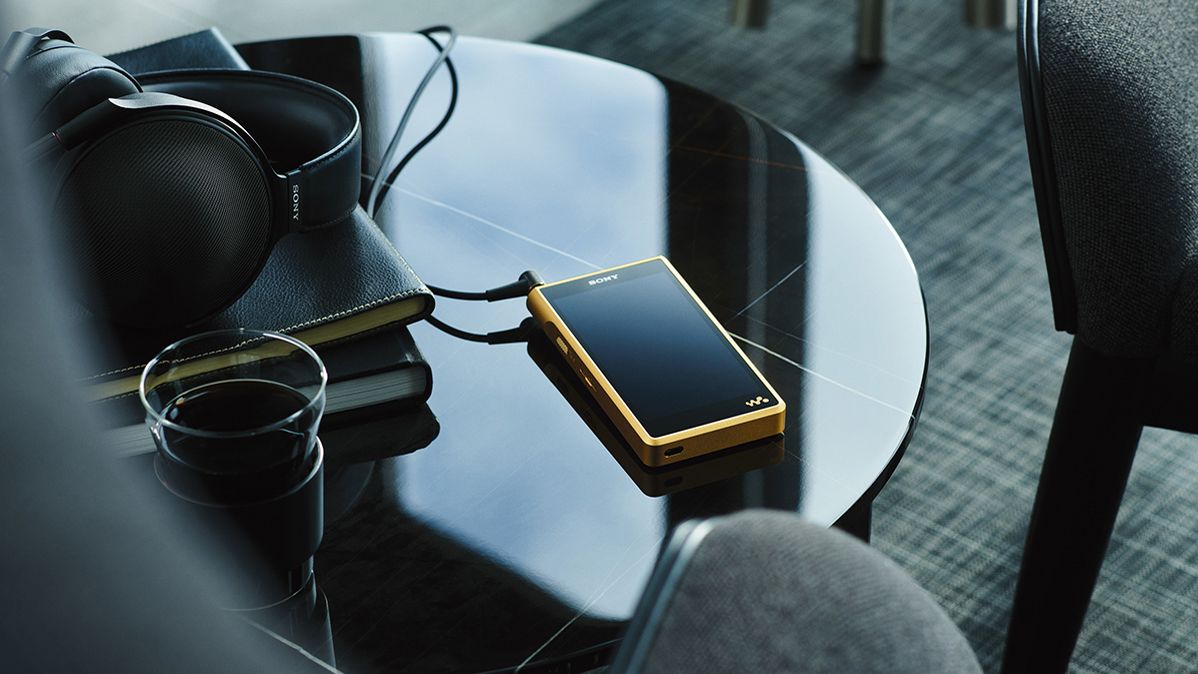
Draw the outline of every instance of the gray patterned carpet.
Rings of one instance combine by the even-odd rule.
[[[727,0],[610,0],[541,38],[542,42],[641,67],[699,87],[733,101],[794,132],[841,167],[877,201],[909,247],[925,287],[931,327],[931,364],[923,418],[905,459],[875,505],[875,545],[902,564],[934,594],[970,639],[986,671],[997,671],[1024,534],[1069,343],[1067,336],[1054,332],[1023,139],[1012,34],[971,30],[964,25],[960,0],[904,0],[896,3],[888,66],[864,73],[850,66],[855,2],[806,0],[774,1],[768,31],[749,34],[727,26]],[[1073,663],[1077,672],[1198,672],[1198,450],[1196,439],[1151,429],[1145,434],[1104,569]]]

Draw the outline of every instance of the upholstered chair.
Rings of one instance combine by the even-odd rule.
[[[1040,226],[1057,329],[1074,335],[1028,532],[1004,656],[1004,672],[1062,672],[1067,669],[1106,550],[1143,427],[1152,426],[1192,433],[1198,431],[1198,176],[1198,7],[1190,0],[1023,0],[1018,33],[1018,56],[1025,124]]]
[[[609,671],[621,673],[716,672],[963,674],[982,671],[966,640],[933,599],[893,562],[851,535],[805,522],[794,515],[777,511],[751,510],[728,516],[683,524],[673,535],[659,561]]]

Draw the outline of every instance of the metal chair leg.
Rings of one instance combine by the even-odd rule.
[[[886,35],[889,31],[890,13],[890,0],[858,0],[857,35],[857,64],[868,66],[883,63],[885,59],[885,47]]]
[[[743,28],[764,28],[767,22],[769,10],[769,0],[732,0],[730,8],[730,21],[735,26]]]
[[[1017,12],[1016,5],[1016,0],[965,0],[965,13],[967,23],[972,26],[982,28],[992,28],[1012,30],[1016,27]]]

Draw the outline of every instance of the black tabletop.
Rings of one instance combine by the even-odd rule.
[[[461,81],[458,107],[447,127],[400,175],[377,221],[425,281],[448,288],[483,289],[510,282],[525,268],[554,280],[664,253],[788,403],[786,436],[726,459],[662,473],[640,470],[553,362],[537,344],[489,346],[454,339],[422,323],[411,330],[435,373],[431,406],[441,430],[431,445],[409,454],[330,472],[331,516],[316,564],[318,581],[329,599],[338,664],[348,671],[492,670],[588,660],[609,647],[630,615],[669,529],[685,519],[751,507],[785,508],[822,524],[868,525],[868,506],[900,458],[918,414],[927,359],[926,319],[917,274],[903,245],[879,209],[851,181],[798,139],[741,109],[675,82],[617,64],[551,48],[464,38],[452,54]],[[435,50],[420,36],[379,34],[260,43],[240,47],[254,67],[292,72],[330,84],[355,99],[363,113],[366,165],[372,169]],[[482,332],[514,327],[528,314],[520,300],[492,304],[438,300],[436,315],[450,324]],[[422,99],[401,152],[438,122],[449,97],[448,79],[441,72]]]

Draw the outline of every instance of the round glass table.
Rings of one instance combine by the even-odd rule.
[[[901,458],[921,406],[929,339],[917,274],[902,243],[882,213],[852,181],[792,135],[742,109],[687,86],[612,62],[539,46],[462,38],[451,55],[461,81],[457,108],[444,130],[401,173],[376,220],[427,283],[470,291],[503,285],[530,268],[552,281],[660,254],[668,257],[788,403],[786,437],[667,472],[646,471],[624,450],[539,343],[490,346],[455,339],[421,323],[410,329],[435,374],[430,407],[440,431],[424,448],[371,462],[329,468],[327,533],[316,561],[317,579],[329,600],[337,662],[345,671],[565,671],[601,663],[620,637],[668,532],[683,520],[757,507],[784,509],[868,539],[871,503]],[[419,35],[369,34],[254,43],[238,47],[252,66],[302,75],[331,85],[354,99],[362,113],[365,163],[372,170],[435,50]],[[486,303],[438,300],[435,315],[454,326],[484,332],[514,327],[528,314],[520,300]],[[449,99],[448,77],[440,72],[419,104],[400,153],[437,124]]]

